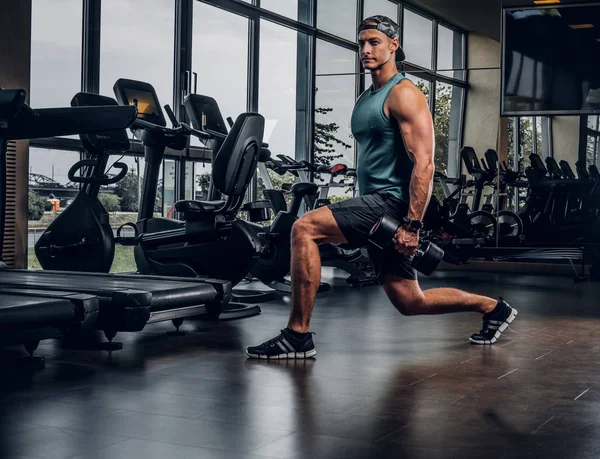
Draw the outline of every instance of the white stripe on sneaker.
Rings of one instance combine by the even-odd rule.
[[[485,345],[490,344],[494,344],[504,331],[508,328],[510,323],[512,323],[518,314],[517,310],[511,307],[511,311],[509,315],[504,322],[495,321],[488,321],[488,328],[491,330],[496,330],[493,337],[490,339],[482,338],[484,339],[477,339],[469,338],[469,341],[475,344],[483,344]],[[501,324],[500,326],[493,326],[489,325],[493,322]]]
[[[295,350],[293,346],[282,336],[281,341],[287,347],[287,351],[292,352],[296,351]]]

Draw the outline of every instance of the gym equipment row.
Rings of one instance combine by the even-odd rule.
[[[129,147],[126,130],[116,131],[101,136],[81,135],[82,142],[92,159],[81,161],[72,167],[69,175],[84,186],[73,203],[50,226],[36,244],[36,253],[43,269],[75,269],[85,271],[106,271],[112,263],[115,242],[133,246],[139,273],[191,277],[207,276],[229,280],[235,288],[250,274],[275,290],[289,292],[289,282],[285,278],[291,265],[290,240],[292,225],[300,215],[300,201],[306,200],[314,207],[326,203],[327,195],[315,184],[305,180],[293,185],[293,193],[300,200],[293,202],[289,210],[277,207],[268,174],[263,177],[273,199],[242,204],[246,191],[257,165],[274,164],[267,145],[256,140],[257,151],[250,155],[242,148],[252,127],[248,117],[238,118],[228,131],[216,101],[210,97],[194,94],[187,97],[184,106],[194,127],[177,121],[169,107],[164,107],[174,128],[168,128],[154,88],[150,84],[131,80],[119,79],[113,88],[119,104],[138,106],[138,115],[130,128],[145,148],[145,177],[137,222],[124,225],[134,228],[135,236],[130,238],[121,237],[121,228],[114,239],[108,223],[108,216],[98,201],[99,185],[107,182],[108,156],[125,152]],[[215,154],[208,201],[185,200],[175,203],[175,210],[184,217],[180,220],[153,216],[153,203],[155,199],[159,170],[166,148],[183,150],[191,134],[205,141]],[[375,284],[376,280],[364,267],[370,265],[361,250],[349,249],[339,245],[327,244],[320,248],[324,266],[339,267],[349,273],[348,283],[355,285]],[[244,304],[244,298],[235,298],[241,290],[233,289],[233,299],[222,312],[220,316],[250,313],[258,307]],[[71,105],[95,105],[118,104],[114,99],[90,94],[77,94]],[[278,210],[272,225],[265,225],[269,209]],[[321,170],[335,177],[348,169]],[[123,165],[117,162],[120,173],[109,180],[118,180],[123,174]],[[92,245],[97,256],[91,261],[88,256]],[[59,250],[71,252],[69,256],[56,256]],[[237,217],[244,212],[248,214],[247,220]],[[321,292],[330,288],[324,283]]]
[[[488,149],[480,161],[472,147],[464,147],[461,151],[461,157],[467,171],[474,179],[468,181],[465,175],[458,179],[450,179],[436,171],[436,181],[441,185],[445,199],[440,203],[434,196],[427,212],[426,227],[432,234],[432,240],[438,242],[445,251],[445,261],[460,264],[472,258],[498,259],[541,258],[570,260],[578,280],[586,277],[576,271],[571,260],[581,260],[582,272],[585,256],[593,263],[598,240],[599,209],[597,171],[594,165],[587,168],[581,163],[577,164],[578,178],[572,171],[567,161],[560,161],[560,167],[553,158],[546,158],[545,164],[537,154],[530,154],[531,165],[525,169],[526,181],[516,171],[512,171],[504,161],[500,164],[496,151]],[[526,189],[527,193],[524,204],[515,212],[506,209],[510,194],[518,195],[520,189]],[[487,187],[491,190],[482,205],[483,192]],[[496,201],[496,210],[491,202]]]
[[[10,269],[3,263],[0,267],[0,328],[3,332],[0,338],[4,344],[23,343],[31,355],[42,339],[61,336],[68,337],[94,330],[102,330],[109,341],[107,349],[118,349],[120,344],[111,341],[119,331],[141,331],[148,323],[169,320],[177,327],[187,318],[203,315],[213,319],[249,316],[248,311],[228,317],[226,313],[232,296],[232,281],[208,277],[161,276],[154,274],[103,274],[110,265],[106,259],[115,255],[111,231],[105,232],[107,220],[100,204],[88,198],[89,190],[100,184],[92,179],[76,199],[89,206],[77,205],[62,214],[65,227],[59,222],[47,231],[47,247],[35,247],[47,266],[41,271]],[[137,120],[138,110],[133,106],[119,106],[102,98],[86,106],[88,94],[75,96],[72,107],[34,110],[25,103],[25,90],[0,90],[0,163],[3,169],[0,191],[2,202],[6,202],[5,168],[8,142],[12,140],[79,134],[91,151],[106,144],[112,146],[113,134],[122,141],[124,130]],[[242,157],[249,159],[240,163],[243,170],[256,161],[262,136],[263,118],[256,114],[241,114],[239,120],[237,134],[228,138],[230,143],[221,150],[236,160]],[[68,229],[68,215],[85,224],[78,227],[85,233],[70,242],[63,239],[63,229]],[[224,182],[227,191],[236,187],[235,174]],[[4,233],[5,207],[1,205],[0,232]],[[260,309],[253,308],[249,315],[259,314]],[[51,264],[61,267],[57,270],[48,269]],[[89,212],[76,216],[77,209]]]

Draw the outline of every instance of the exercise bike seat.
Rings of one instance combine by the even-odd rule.
[[[316,194],[318,187],[317,183],[309,182],[296,182],[291,187],[291,193],[299,197],[303,197],[309,195]]]
[[[204,201],[186,200],[182,200],[175,203],[175,210],[184,214],[184,215],[197,213],[201,213],[214,212],[221,208],[225,205],[225,201]]]

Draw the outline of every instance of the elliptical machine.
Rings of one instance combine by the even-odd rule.
[[[104,173],[112,150],[121,151],[128,150],[130,145],[125,129],[103,133],[79,135],[83,146],[92,158],[82,160],[73,165],[68,172],[69,181],[83,185],[70,205],[48,227],[35,244],[35,253],[43,268],[62,271],[70,271],[108,273],[113,263],[115,252],[115,241],[108,214],[97,197],[101,186],[117,183],[127,174],[128,168],[125,163],[115,162],[111,167],[121,171],[116,175],[111,177]],[[118,105],[114,99],[102,96],[79,93],[72,98],[71,106],[79,106]],[[79,222],[75,228],[73,222]]]

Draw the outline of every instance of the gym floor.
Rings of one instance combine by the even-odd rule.
[[[263,304],[263,315],[241,321],[216,324],[205,322],[184,323],[187,336],[166,336],[170,323],[150,325],[142,333],[118,334],[124,349],[113,353],[62,348],[60,342],[42,342],[37,353],[46,356],[46,369],[34,372],[4,368],[2,379],[1,442],[0,458],[102,458],[153,459],[208,458],[231,459],[287,458],[504,458],[537,457],[599,458],[600,366],[600,313],[597,307],[598,283],[574,284],[571,278],[474,272],[446,272],[422,279],[422,287],[451,286],[493,296],[502,295],[520,311],[517,319],[497,344],[489,348],[469,345],[467,336],[480,329],[481,317],[475,313],[403,317],[392,308],[379,287],[346,288],[342,277],[332,279],[340,287],[319,296],[312,322],[317,348],[317,359],[305,361],[248,361],[244,356],[244,348],[272,337],[286,324],[288,299]],[[4,362],[25,351],[18,347],[1,351]]]

